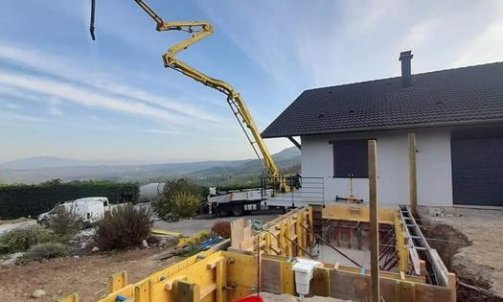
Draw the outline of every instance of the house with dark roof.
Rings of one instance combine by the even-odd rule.
[[[503,206],[503,62],[416,74],[411,74],[412,53],[408,51],[400,54],[402,74],[398,77],[344,85],[306,90],[263,131],[263,138],[288,137],[300,137],[302,154],[302,177],[324,177],[325,202],[335,201],[336,196],[347,196],[351,194],[368,202],[368,180],[367,139],[377,139],[378,199],[380,203],[407,203],[409,199],[408,164],[408,133],[416,133],[417,192],[419,205],[443,206],[460,205],[474,205]]]

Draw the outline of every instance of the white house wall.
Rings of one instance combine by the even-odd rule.
[[[378,181],[378,201],[382,204],[394,204],[407,203],[409,199],[408,174],[408,143],[407,132],[396,131],[350,134],[305,136],[301,137],[302,145],[302,177],[324,177],[325,202],[334,201],[337,196],[346,197],[350,196],[350,180],[343,178],[333,178],[333,145],[328,141],[350,139],[368,139],[373,138],[377,139]],[[418,198],[419,205],[452,205],[452,189],[450,139],[450,130],[446,129],[416,130],[417,156]],[[368,202],[368,179],[353,179],[353,195]]]
[[[417,132],[416,137],[418,151],[416,156],[417,162],[417,174],[418,200],[419,204],[427,205],[450,206],[453,204],[451,146],[451,140],[450,131],[444,129],[443,131],[427,132]]]

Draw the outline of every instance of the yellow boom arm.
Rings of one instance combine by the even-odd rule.
[[[185,31],[192,35],[188,38],[169,48],[167,52],[163,55],[164,65],[182,73],[191,78],[223,93],[227,96],[227,101],[259,159],[260,157],[255,145],[259,148],[264,164],[269,176],[274,180],[279,179],[279,171],[264,141],[259,132],[247,107],[243,99],[237,91],[228,83],[218,79],[213,78],[195,69],[184,62],[175,57],[181,51],[209,36],[213,33],[213,28],[211,24],[207,22],[190,21],[176,22],[166,22],[153,11],[146,3],[141,0],[134,0],[157,24],[156,29],[159,31],[168,31],[172,30]]]

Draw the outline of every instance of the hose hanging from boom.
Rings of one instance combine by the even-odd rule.
[[[92,40],[96,40],[95,33],[95,3],[96,5],[95,1],[97,0],[91,0],[91,11],[90,24],[90,28],[89,28],[92,39]]]

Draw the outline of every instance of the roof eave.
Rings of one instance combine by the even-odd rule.
[[[324,134],[356,133],[359,132],[384,131],[397,130],[401,130],[415,128],[432,128],[437,127],[460,126],[479,125],[490,124],[503,123],[503,118],[497,118],[499,119],[483,120],[469,120],[461,121],[439,122],[435,122],[415,124],[392,125],[390,126],[368,127],[355,128],[341,129],[330,130],[297,132],[284,133],[269,135],[260,134],[264,138],[279,138],[297,136],[304,136]]]

